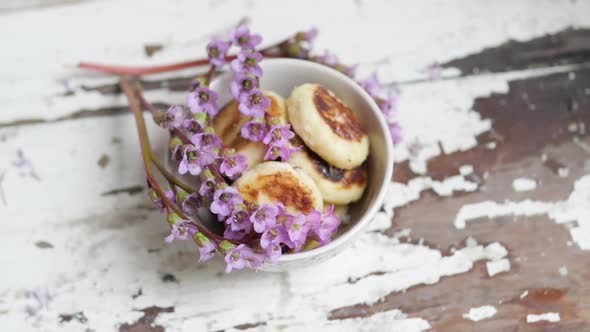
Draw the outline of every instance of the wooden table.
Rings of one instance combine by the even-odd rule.
[[[0,247],[0,331],[236,331],[590,331],[590,138],[590,29],[590,1],[312,1],[121,1],[7,1],[0,13],[0,105]],[[374,70],[389,88],[396,82],[401,90],[399,107],[405,142],[397,146],[394,176],[384,208],[365,235],[348,250],[326,263],[283,274],[243,271],[226,275],[221,258],[206,265],[199,264],[192,244],[163,245],[167,227],[147,198],[134,124],[113,78],[72,69],[79,60],[129,64],[160,64],[199,57],[212,34],[224,32],[246,16],[270,43],[314,24],[321,30],[316,49],[330,49],[348,63],[360,63],[360,77]],[[162,104],[182,103],[187,82],[198,71],[184,71],[145,77],[147,99]],[[151,125],[151,136],[163,149],[164,133]]]

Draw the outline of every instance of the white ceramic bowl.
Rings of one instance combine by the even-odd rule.
[[[264,73],[261,79],[261,89],[273,91],[287,99],[294,87],[306,83],[317,83],[330,90],[351,108],[360,121],[362,126],[370,137],[370,151],[368,159],[368,186],[362,198],[351,206],[349,210],[351,218],[348,224],[340,226],[339,235],[329,244],[312,250],[291,254],[284,254],[277,265],[264,265],[261,270],[270,271],[283,271],[316,263],[332,257],[350,245],[367,227],[381,207],[388,184],[391,180],[393,169],[393,158],[392,145],[388,127],[381,111],[373,100],[356,82],[339,72],[326,66],[307,61],[292,59],[265,59],[260,63]],[[219,94],[218,106],[222,106],[232,98],[229,87],[233,75],[229,72],[221,75],[211,82],[211,88]],[[219,223],[206,216],[201,216],[201,220],[211,228],[218,228]]]

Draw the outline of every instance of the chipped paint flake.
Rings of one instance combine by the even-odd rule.
[[[489,276],[492,277],[502,272],[506,272],[510,270],[510,261],[507,259],[500,259],[502,260],[487,262],[486,265],[487,271]]]
[[[520,295],[520,299],[524,299],[527,295],[528,296],[529,293],[528,290],[526,290]]]
[[[314,331],[319,330],[329,332],[354,331],[393,331],[418,332],[430,330],[431,326],[428,321],[420,318],[408,318],[407,315],[398,310],[392,310],[383,312],[367,317],[346,319],[342,320],[333,320],[321,322],[314,321],[312,322],[306,322],[296,321],[292,319],[269,320],[265,324],[252,329],[247,329],[247,331],[259,332],[270,331],[301,332]],[[238,332],[243,329],[227,329],[226,331]]]
[[[560,321],[560,317],[559,313],[551,312],[548,313],[545,313],[537,315],[535,314],[529,314],[526,319],[528,324],[529,323],[534,323],[543,321],[552,322],[556,322]]]
[[[529,216],[543,214],[547,214],[555,223],[562,224],[575,222],[575,225],[569,228],[570,233],[574,242],[583,250],[590,250],[590,220],[588,212],[590,209],[590,175],[586,175],[576,181],[574,185],[574,189],[566,201],[554,202],[546,202],[527,200],[516,202],[507,201],[503,203],[488,201],[470,204],[462,206],[457,215],[454,222],[455,227],[459,229],[465,228],[467,222],[473,222],[482,218],[492,218],[511,215],[516,216]]]
[[[485,319],[492,317],[497,313],[497,309],[495,307],[488,305],[483,306],[474,308],[471,308],[468,313],[463,314],[463,318],[465,318],[476,322]]]
[[[534,179],[524,178],[518,178],[514,180],[513,179],[512,186],[514,191],[519,192],[529,191],[533,190],[537,187],[537,183]]]
[[[472,174],[474,171],[474,167],[471,165],[462,165],[459,169],[459,173],[464,176],[466,176]]]
[[[393,209],[403,206],[411,202],[419,199],[421,193],[426,190],[431,189],[439,196],[450,196],[455,192],[474,192],[478,187],[477,183],[466,180],[464,176],[456,175],[447,178],[441,181],[434,180],[429,177],[417,177],[412,179],[406,184],[396,182],[392,182],[389,186],[387,194],[385,198],[384,205],[385,213],[389,215],[393,215]]]
[[[558,270],[559,274],[564,277],[568,275],[568,270],[566,266],[561,266]]]

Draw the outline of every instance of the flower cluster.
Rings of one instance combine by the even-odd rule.
[[[210,259],[216,251],[224,254],[228,272],[246,267],[257,269],[265,262],[276,263],[286,250],[300,251],[308,241],[313,239],[322,245],[328,243],[337,230],[340,220],[334,213],[333,205],[325,211],[313,211],[307,214],[292,213],[281,203],[259,205],[246,201],[232,184],[247,168],[247,158],[224,145],[211,126],[211,121],[219,112],[217,93],[208,87],[210,77],[202,77],[192,83],[184,106],[174,106],[154,117],[160,126],[171,131],[171,138],[169,146],[170,159],[178,163],[177,174],[199,177],[200,183],[198,190],[176,185],[178,179],[170,179],[173,190],[161,191],[162,198],[155,189],[150,190],[151,198],[161,211],[167,213],[171,230],[165,242],[193,240],[199,248],[201,262]],[[262,39],[242,25],[233,31],[230,40],[215,38],[207,45],[207,53],[213,69],[224,67],[229,57],[227,53],[233,45],[239,47],[239,52],[229,64],[234,76],[230,86],[230,92],[238,103],[239,112],[252,119],[241,128],[241,135],[252,141],[259,141],[268,146],[264,160],[288,160],[292,153],[299,149],[289,143],[295,136],[289,124],[281,124],[275,119],[266,119],[265,114],[272,101],[259,89],[259,82],[263,73],[260,65],[263,55],[255,49]],[[225,227],[223,237],[210,233],[197,223],[200,209],[208,209]],[[311,44],[316,32],[295,36],[298,44],[306,43]]]
[[[344,65],[331,53],[315,57],[311,51],[317,35],[317,29],[300,32],[273,46],[257,50],[262,41],[261,36],[253,33],[244,25],[233,30],[229,39],[213,38],[207,45],[207,59],[198,61],[206,61],[211,67],[209,71],[192,82],[184,105],[176,105],[161,113],[143,99],[144,106],[151,110],[155,121],[170,132],[169,151],[171,163],[177,167],[175,174],[168,172],[154,157],[148,142],[144,121],[136,120],[140,129],[140,138],[149,148],[142,151],[147,172],[150,197],[161,212],[166,213],[171,232],[164,238],[165,242],[192,240],[199,247],[200,261],[207,261],[217,253],[224,255],[227,272],[247,267],[258,269],[263,263],[277,263],[283,253],[303,250],[312,240],[321,245],[329,243],[338,229],[341,220],[334,212],[334,206],[329,206],[323,211],[315,210],[308,213],[297,213],[281,203],[271,204],[258,204],[246,201],[233,184],[248,167],[246,157],[225,146],[212,127],[212,121],[219,112],[218,93],[209,88],[212,77],[227,64],[234,75],[230,87],[231,94],[238,103],[238,111],[249,118],[240,130],[240,135],[251,141],[260,142],[267,147],[264,159],[287,161],[299,148],[291,144],[295,137],[290,125],[267,115],[266,111],[271,105],[271,99],[260,90],[260,82],[263,72],[260,63],[264,56],[295,57],[323,64],[354,78],[356,67]],[[376,102],[384,113],[390,128],[393,142],[400,142],[401,133],[397,120],[397,90],[384,93],[375,73],[359,83]],[[214,233],[202,225],[199,219],[204,211],[211,212],[224,227],[223,235]],[[171,190],[164,190],[152,175],[151,168],[152,162],[168,182]],[[197,177],[199,185],[194,187],[183,182],[177,175]],[[131,86],[122,82],[121,86],[131,101]],[[131,107],[137,118],[143,120],[140,107]],[[229,55],[232,47],[238,48],[237,54]]]
[[[394,144],[400,143],[402,137],[401,128],[397,120],[397,114],[398,114],[396,105],[399,94],[399,90],[395,88],[388,92],[386,96],[383,96],[383,92],[376,73],[373,74],[363,81],[360,84],[377,103],[384,114],[390,130],[391,138]]]

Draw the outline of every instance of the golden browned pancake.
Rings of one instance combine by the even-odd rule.
[[[352,110],[330,91],[317,84],[304,84],[295,88],[287,101],[287,107],[289,119],[295,131],[309,148],[329,163],[341,169],[352,169],[361,165],[368,156],[369,146],[369,138]]]
[[[312,178],[323,196],[325,202],[333,204],[347,204],[356,201],[360,199],[367,185],[367,172],[365,164],[350,170],[340,169],[329,164],[312,151],[305,147],[303,149],[293,154],[291,158],[288,162],[292,165],[302,170]]]
[[[243,173],[241,177],[233,183],[234,185],[246,201],[259,204],[266,203],[283,203],[287,211],[294,213],[298,212],[307,214],[315,209],[322,211],[323,206],[323,202],[321,194],[311,178],[304,173],[296,170],[289,164],[280,162],[264,162]]]

